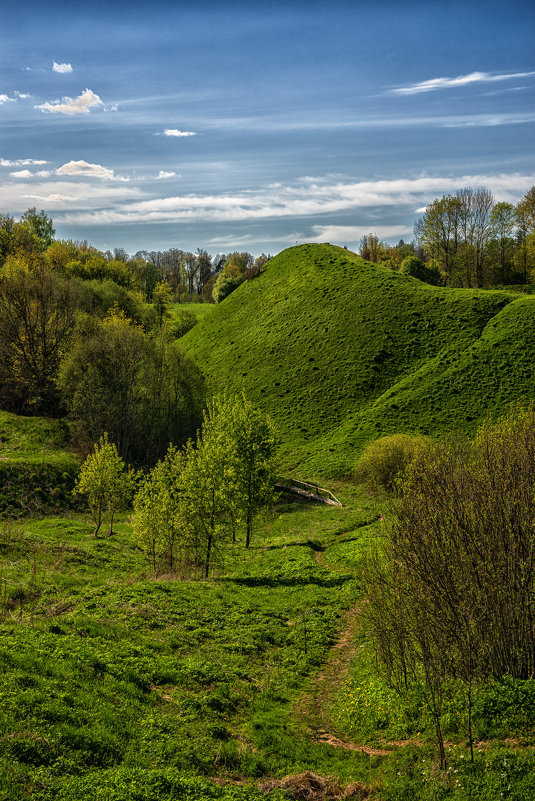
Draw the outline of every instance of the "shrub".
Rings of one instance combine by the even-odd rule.
[[[429,445],[429,439],[421,435],[399,434],[395,434],[382,437],[368,444],[363,451],[358,461],[354,475],[357,482],[367,485],[371,490],[376,491],[382,489],[390,492],[394,490],[398,479],[407,466],[413,459],[417,452]]]

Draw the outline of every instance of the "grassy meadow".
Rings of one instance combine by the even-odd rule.
[[[431,716],[417,690],[402,703],[380,678],[359,620],[364,601],[358,575],[367,553],[384,530],[385,503],[345,486],[335,487],[345,507],[281,502],[258,528],[251,549],[229,545],[220,555],[217,573],[210,581],[184,580],[174,576],[150,577],[143,555],[134,544],[127,516],[122,517],[113,536],[95,540],[90,523],[80,514],[5,522],[0,536],[2,598],[0,628],[0,800],[78,799],[243,799],[296,797],[284,776],[300,777],[310,771],[327,781],[322,798],[367,798],[377,799],[499,798],[533,797],[535,683],[488,686],[479,694],[475,717],[479,742],[476,763],[470,766],[463,721],[456,716],[455,686],[444,714],[451,768],[445,779],[433,776],[434,738]]]

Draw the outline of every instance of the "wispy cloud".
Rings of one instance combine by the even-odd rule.
[[[405,87],[401,87],[388,90],[388,94],[403,95],[411,95],[444,89],[460,87],[476,83],[486,83],[531,77],[535,75],[535,72],[511,73],[495,74],[477,71],[469,74],[455,77],[438,77],[415,83]]]
[[[28,158],[23,159],[9,160],[2,158],[0,158],[0,166],[5,167],[14,167],[32,165],[40,166],[49,163],[45,160]]]
[[[425,176],[387,180],[354,182],[340,179],[305,178],[293,185],[274,185],[249,191],[215,194],[191,194],[167,197],[146,198],[122,205],[79,212],[67,212],[61,221],[75,224],[104,225],[117,223],[214,222],[251,221],[315,217],[373,208],[404,207],[407,214],[415,214],[414,209],[423,207],[439,195],[453,192],[465,186],[486,186],[493,192],[497,200],[517,201],[535,182],[535,175],[506,174],[493,176],[477,174],[457,177]],[[322,240],[328,238],[329,230],[334,238],[335,228],[326,224],[314,234]],[[374,229],[368,224],[351,228],[355,238]],[[387,234],[381,227],[381,236],[401,236],[407,233],[406,227]],[[337,239],[349,239],[350,230],[338,231]]]
[[[38,171],[34,173],[27,169],[22,170],[9,172],[13,178],[20,179],[27,179],[36,177],[40,178],[44,178],[50,176],[50,171],[44,170]]]
[[[73,115],[83,113],[89,113],[91,108],[102,107],[103,105],[101,98],[90,89],[85,89],[83,93],[76,98],[65,97],[60,101],[46,102],[34,107],[44,112],[57,113],[67,115]]]
[[[361,225],[354,226],[334,225],[312,225],[313,237],[307,237],[307,241],[316,242],[337,242],[344,241],[352,243],[358,242],[363,236],[373,233],[381,239],[386,239],[395,237],[400,238],[413,234],[413,226],[393,225],[380,225],[370,225],[365,226]],[[287,241],[292,241],[296,238],[293,234]]]
[[[141,189],[124,182],[85,180],[81,178],[75,181],[48,178],[40,180],[33,175],[28,178],[11,178],[0,182],[0,209],[7,209],[13,214],[21,212],[37,202],[44,204],[49,202],[54,203],[54,219],[59,222],[61,215],[73,209],[79,213],[88,212],[104,208],[123,207],[134,201],[145,197]]]
[[[157,180],[170,178],[176,176],[176,172],[172,171],[160,170],[157,176],[156,177]]]
[[[102,165],[98,164],[89,163],[83,160],[71,161],[63,165],[56,170],[56,174],[62,176],[77,176],[94,177],[107,180],[119,180],[124,181],[129,179],[116,176],[113,169],[107,168]]]
[[[23,197],[33,200],[38,200],[42,202],[64,202],[73,201],[77,199],[73,196],[64,194],[56,193],[51,193],[47,195],[38,195],[32,194],[24,195]]]
[[[189,137],[197,135],[197,133],[192,131],[184,131],[177,129],[165,129],[162,134],[168,137]]]
[[[16,98],[12,97],[9,97],[7,94],[3,93],[1,94],[0,95],[0,105],[11,102],[16,102]]]
[[[72,73],[73,71],[72,65],[69,63],[58,63],[54,61],[52,68],[54,72],[61,73]]]

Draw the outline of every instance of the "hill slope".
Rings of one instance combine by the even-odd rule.
[[[351,469],[363,443],[385,432],[420,431],[433,434],[475,426],[488,411],[500,411],[514,398],[534,395],[533,368],[535,353],[535,299],[504,291],[448,289],[434,287],[367,262],[347,250],[329,245],[304,245],[288,249],[270,261],[264,274],[242,285],[181,340],[205,372],[214,390],[243,390],[247,396],[273,416],[282,438],[284,466],[305,474],[342,475]]]

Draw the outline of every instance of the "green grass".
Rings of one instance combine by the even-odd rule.
[[[187,311],[193,313],[196,317],[198,321],[204,320],[211,312],[215,308],[215,304],[210,303],[192,302],[186,303],[174,303],[170,304],[168,310],[170,314],[170,320],[175,321],[179,318],[182,311]]]
[[[72,501],[71,493],[79,466],[79,458],[65,450],[68,434],[67,427],[60,421],[34,417],[22,417],[0,410],[0,485],[2,489],[0,496],[0,515],[34,513],[40,510],[69,506]]]
[[[437,288],[368,263],[349,251],[330,245],[305,245],[288,249],[270,261],[264,274],[240,286],[182,339],[182,343],[206,373],[213,389],[243,390],[249,398],[272,415],[280,432],[284,468],[307,478],[314,476],[343,476],[352,470],[364,443],[384,433],[420,432],[438,436],[456,430],[472,430],[487,412],[503,412],[510,401],[522,396],[534,397],[533,364],[535,356],[535,298],[506,291]]]
[[[44,460],[49,461],[57,460],[61,461],[65,459],[65,453],[64,448],[68,438],[68,432],[66,426],[60,421],[37,417],[23,417],[0,410],[0,457],[4,460],[40,462]]]
[[[91,537],[91,526],[83,517],[30,519],[5,524],[0,541],[3,621],[0,625],[0,799],[98,797],[105,787],[111,798],[130,799],[127,789],[134,780],[144,788],[138,798],[160,798],[148,792],[154,782],[169,788],[183,784],[195,798],[257,798],[256,790],[218,789],[211,785],[201,793],[198,776],[236,776],[251,784],[260,777],[297,772],[313,765],[349,778],[369,773],[366,759],[344,760],[309,742],[297,722],[288,723],[291,708],[309,674],[319,668],[339,629],[342,610],[356,601],[360,591],[351,569],[332,571],[315,560],[317,541],[338,541],[378,514],[372,499],[344,509],[311,505],[285,506],[260,526],[250,550],[228,546],[215,580],[203,582],[151,579],[141,552],[134,546],[126,517],[118,523],[116,535],[102,540]]]
[[[344,507],[284,503],[257,525],[251,549],[229,545],[221,554],[217,573],[209,582],[150,577],[143,555],[133,542],[128,516],[121,516],[113,536],[96,540],[85,516],[53,517],[5,522],[0,533],[0,801],[100,799],[111,801],[191,799],[259,799],[262,781],[310,770],[324,776],[336,776],[343,786],[356,780],[376,789],[373,799],[492,799],[496,788],[512,787],[509,798],[526,800],[533,789],[534,752],[528,747],[504,747],[503,738],[511,735],[529,747],[535,720],[535,692],[529,682],[491,686],[478,696],[475,719],[481,735],[494,740],[477,754],[476,766],[468,766],[464,730],[455,723],[453,694],[447,731],[452,769],[446,776],[435,775],[433,730],[416,690],[405,704],[381,682],[363,634],[358,634],[349,673],[325,689],[320,701],[338,736],[358,743],[382,745],[386,739],[409,737],[418,741],[383,758],[320,743],[309,731],[310,721],[302,706],[344,625],[344,612],[360,603],[362,593],[358,578],[363,558],[383,525],[379,501],[347,485],[333,487]]]

